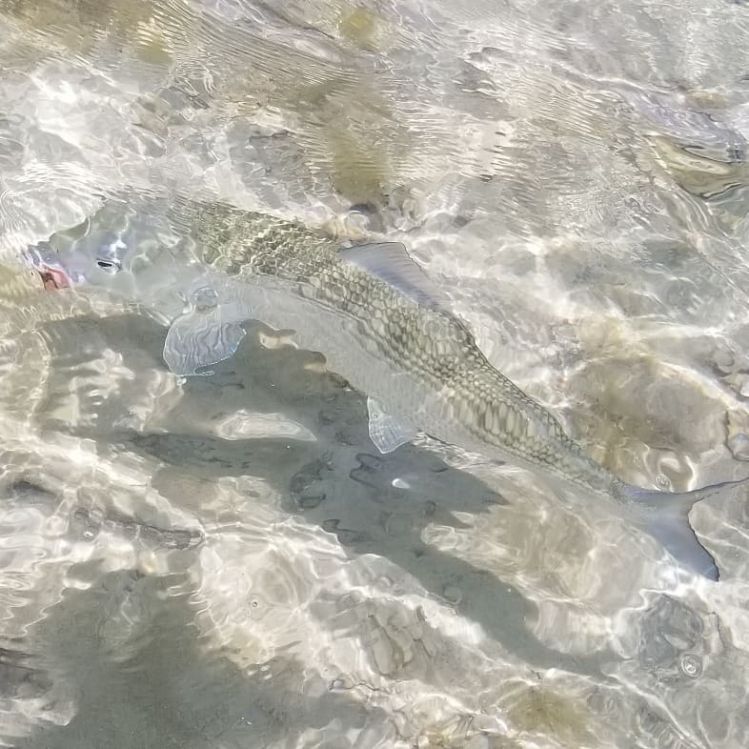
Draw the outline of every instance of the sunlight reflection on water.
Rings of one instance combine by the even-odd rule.
[[[746,290],[749,10],[741,4],[596,3],[455,3],[188,1],[7,0],[0,4],[0,423],[0,743],[21,748],[128,746],[231,747],[737,747],[749,745],[747,716],[749,567],[748,503],[743,493],[696,507],[692,522],[721,567],[721,583],[678,578],[657,547],[599,508],[561,504],[540,477],[482,462],[425,440],[380,457],[367,437],[366,400],[284,332],[253,326],[236,354],[207,377],[179,379],[163,366],[163,325],[132,304],[97,293],[43,294],[41,280],[18,261],[22,250],[91,218],[107,196],[155,190],[295,218],[345,241],[376,235],[404,241],[470,326],[491,362],[556,414],[596,459],[630,482],[676,490],[745,475],[749,434]]]

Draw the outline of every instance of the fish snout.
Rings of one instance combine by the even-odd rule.
[[[56,253],[47,245],[39,245],[39,246],[27,249],[23,254],[25,261],[38,272],[46,290],[57,290],[72,287],[73,279],[55,258]]]
[[[64,271],[59,268],[47,267],[38,269],[45,289],[51,291],[72,287],[71,279]]]

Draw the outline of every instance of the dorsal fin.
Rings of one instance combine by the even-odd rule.
[[[445,294],[434,284],[421,267],[413,259],[401,242],[386,242],[361,245],[341,250],[341,255],[344,261],[352,264],[391,286],[416,303],[422,305],[449,311],[449,301]]]

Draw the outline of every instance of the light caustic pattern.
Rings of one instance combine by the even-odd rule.
[[[446,295],[494,365],[550,410],[599,462],[628,482],[677,491],[749,474],[749,375],[745,248],[748,243],[749,7],[739,2],[484,2],[346,2],[3,0],[0,4],[0,653],[0,744],[19,749],[119,747],[619,747],[731,749],[749,745],[746,705],[749,680],[749,499],[743,494],[697,506],[691,520],[722,571],[719,584],[677,575],[660,550],[606,508],[564,499],[538,475],[486,462],[424,439],[381,457],[368,440],[366,398],[326,368],[320,354],[294,346],[294,333],[251,322],[236,354],[208,376],[180,379],[163,365],[164,321],[104,292],[42,293],[42,281],[20,261],[22,251],[63,230],[80,235],[108,196],[154,193],[217,201],[300,221],[342,241],[402,241]],[[153,220],[153,240],[181,248],[179,230],[167,237]]]

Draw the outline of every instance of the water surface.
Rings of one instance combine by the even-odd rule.
[[[98,293],[43,293],[40,280],[19,260],[25,247],[85,223],[111,195],[150,193],[231,204],[301,221],[343,240],[400,239],[451,299],[493,364],[556,414],[594,457],[630,483],[679,490],[749,474],[748,283],[749,7],[739,2],[364,2],[0,0],[0,675],[0,743],[17,749],[126,747],[404,747],[726,748],[749,746],[746,705],[749,680],[749,504],[745,493],[701,504],[692,522],[721,569],[720,584],[679,576],[658,548],[602,507],[563,503],[543,478],[421,441],[381,457],[368,439],[365,396],[325,369],[321,354],[293,347],[293,335],[253,323],[237,355],[206,377],[179,379],[160,359],[166,328],[133,304]]]

